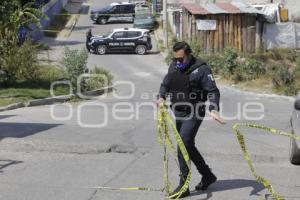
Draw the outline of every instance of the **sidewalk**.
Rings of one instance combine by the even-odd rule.
[[[82,15],[87,15],[89,11],[89,4],[86,4],[87,0],[69,0],[69,2],[63,8],[69,12],[67,13],[74,14],[66,25],[64,29],[60,32],[56,38],[50,37],[44,37],[38,42],[45,46],[45,50],[42,50],[39,54],[38,58],[44,63],[47,64],[56,65],[60,65],[60,62],[62,58],[64,47],[66,46],[82,44],[86,41],[84,41],[72,40],[71,34],[78,21],[78,20],[80,15]],[[81,14],[77,15],[78,13]]]

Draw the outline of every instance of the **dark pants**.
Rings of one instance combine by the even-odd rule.
[[[178,131],[179,132],[188,152],[191,160],[195,165],[200,174],[203,176],[209,175],[211,172],[208,166],[205,162],[202,156],[198,150],[195,145],[195,137],[202,122],[205,115],[205,108],[199,111],[199,116],[197,117],[194,113],[193,116],[189,119],[180,119],[185,115],[189,116],[188,112],[187,114],[178,112],[175,111],[176,121],[176,127]],[[182,177],[184,180],[187,176],[189,172],[189,170],[186,164],[182,154],[178,147],[178,158]],[[180,118],[177,117],[180,116]]]

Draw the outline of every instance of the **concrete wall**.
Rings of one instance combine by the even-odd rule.
[[[68,1],[69,0],[52,0],[42,8],[43,12],[47,17],[48,15],[48,19],[42,19],[41,22],[41,29],[47,29],[52,21],[54,20],[55,16],[55,14],[59,14]],[[41,39],[43,36],[44,38],[44,32],[40,31],[36,31],[37,27],[36,26],[32,26],[33,31],[30,34],[33,40],[35,41]]]

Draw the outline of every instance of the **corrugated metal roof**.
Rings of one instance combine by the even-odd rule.
[[[249,4],[248,4],[241,2],[232,2],[232,5],[239,8],[241,11],[241,13],[256,14],[262,14],[261,11],[258,10]]]
[[[206,4],[202,4],[201,7],[202,7],[206,10],[211,14],[215,14],[228,13],[228,12],[220,7],[216,4],[210,3]]]
[[[198,5],[200,4],[183,4],[183,7],[189,11],[190,13],[199,15],[216,14],[236,14],[240,13],[255,14],[261,14],[261,11],[260,11],[248,4],[240,2],[233,2],[231,3],[219,3],[215,4],[211,3],[204,4]]]
[[[209,14],[209,12],[199,5],[195,4],[183,4],[183,7],[189,11],[190,13],[195,14],[204,15]]]
[[[239,13],[241,12],[240,9],[229,3],[217,3],[217,5],[221,8],[225,10],[229,13]]]

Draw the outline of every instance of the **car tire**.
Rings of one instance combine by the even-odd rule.
[[[291,142],[290,149],[290,162],[295,165],[300,165],[300,150],[297,146],[297,144],[295,140],[296,139],[291,139],[290,142],[291,140],[290,144]]]
[[[97,46],[96,50],[97,54],[102,55],[106,54],[107,52],[107,47],[104,45],[100,45],[98,46]]]
[[[147,53],[147,49],[145,45],[137,45],[135,49],[135,53],[138,55],[145,55]]]
[[[105,25],[107,23],[107,19],[103,17],[101,17],[97,19],[97,23],[100,24]]]

